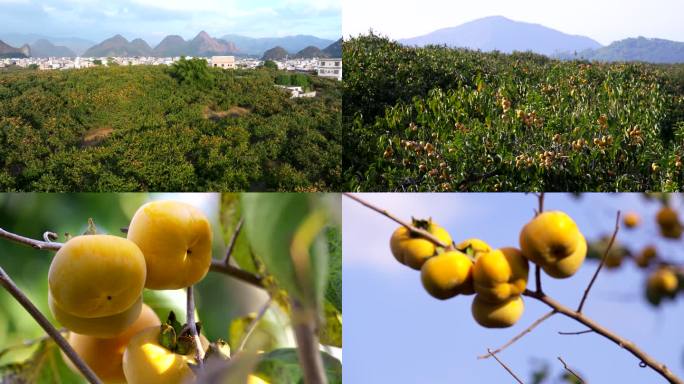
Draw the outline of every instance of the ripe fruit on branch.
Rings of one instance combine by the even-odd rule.
[[[488,328],[502,328],[509,327],[516,323],[520,318],[524,310],[524,304],[521,296],[516,296],[506,301],[499,303],[492,303],[485,300],[478,294],[474,298],[471,309],[474,319],[482,326]]]
[[[437,247],[434,243],[418,235],[414,235],[405,227],[401,226],[395,230],[390,239],[390,248],[397,261],[419,271],[427,259],[435,255]],[[452,243],[451,237],[446,230],[430,220],[418,220],[414,219],[412,224],[416,227],[425,230],[439,239],[447,246]]]
[[[201,280],[207,273],[211,264],[212,234],[210,224],[206,216],[198,209],[188,204],[172,201],[154,201],[144,205],[137,210],[131,221],[128,231],[127,238],[139,246],[146,260],[147,270],[147,279],[144,287],[152,289],[178,289],[190,286]]]
[[[648,267],[652,260],[654,260],[657,256],[656,248],[652,244],[643,248],[641,252],[635,257],[635,261],[638,267],[643,268]]]
[[[100,338],[113,337],[123,332],[134,323],[139,316],[143,307],[142,300],[142,296],[129,308],[122,312],[114,315],[95,318],[84,318],[72,315],[60,308],[58,304],[53,300],[52,294],[48,291],[48,301],[49,307],[54,317],[64,327],[73,332],[83,335],[87,335]]]
[[[428,259],[423,265],[421,269],[421,280],[428,293],[434,297],[443,300],[450,298],[459,294],[469,295],[474,293],[472,275],[472,269],[473,263],[466,255],[458,251],[448,251]]]
[[[681,223],[679,219],[677,211],[672,208],[666,206],[661,208],[658,212],[656,216],[656,220],[659,226],[661,234],[664,237],[673,239],[677,239],[681,237],[683,228]]]
[[[141,296],[146,277],[145,259],[140,249],[132,242],[123,238],[107,235],[82,235],[68,240],[57,252],[51,263],[48,276],[49,290],[55,303],[65,312],[71,315],[83,318],[98,318],[119,314],[129,309]]]
[[[195,364],[195,348],[189,348],[185,354],[177,353],[166,348],[160,344],[159,339],[161,327],[155,326],[143,330],[134,336],[127,345],[123,357],[123,369],[128,384],[178,384],[188,382],[194,379],[194,374],[187,363]],[[208,341],[201,335],[201,343],[204,350],[208,349]]]
[[[646,285],[646,296],[649,302],[655,305],[658,305],[662,299],[667,297],[672,298],[676,293],[678,288],[679,282],[678,276],[672,268],[666,266],[659,268],[648,277]]]
[[[623,222],[625,226],[626,227],[631,229],[636,227],[641,223],[641,219],[639,215],[637,213],[633,212],[628,212],[624,217]]]
[[[546,273],[555,278],[566,278],[572,276],[581,266],[586,256],[587,248],[586,240],[573,220],[565,213],[558,211],[548,211],[540,214],[524,226],[520,234],[520,244],[522,252],[529,260],[541,266]]]
[[[160,324],[160,320],[151,308],[143,303],[138,318],[127,328],[122,332],[116,336],[111,338],[99,338],[91,336],[82,335],[74,332],[70,332],[68,338],[69,343],[77,353],[104,383],[125,383],[122,361],[124,350],[130,339],[136,334],[143,329],[154,326],[158,327]],[[72,362],[62,352],[63,358],[67,365],[75,372],[79,372]]]
[[[474,288],[480,298],[489,302],[496,303],[500,303],[522,294],[526,287],[528,279],[529,267],[527,260],[517,248],[507,247],[482,254],[476,259],[473,269],[473,274]]]
[[[456,249],[470,256],[475,260],[481,254],[490,252],[492,249],[487,243],[482,240],[476,238],[472,238],[464,241],[456,245]]]

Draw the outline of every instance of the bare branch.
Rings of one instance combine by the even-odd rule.
[[[557,358],[562,364],[565,370],[577,378],[582,384],[586,382],[573,370],[572,370],[560,356],[557,357]]]
[[[78,369],[91,384],[99,384],[102,383],[92,370],[77,354],[62,335],[35,306],[30,300],[16,285],[0,266],[0,283],[24,308],[47,333],[64,352]]]
[[[535,282],[536,286],[535,289],[537,293],[541,293],[543,292],[542,288],[541,275],[541,267],[537,264],[535,264]]]
[[[231,256],[238,237],[241,231],[244,219],[242,218],[241,217],[232,235],[223,261],[225,265],[228,265]]]
[[[213,260],[209,270],[225,274],[242,281],[250,284],[259,288],[264,288],[263,278],[250,272],[249,272],[231,265],[224,265],[223,261]]]
[[[197,329],[197,325],[195,319],[195,312],[194,293],[193,284],[186,289],[187,296],[186,297],[186,318],[189,329],[195,345],[195,357],[199,372],[203,370],[203,365],[204,351],[202,347],[200,338]]]
[[[558,334],[561,335],[580,335],[589,333],[593,333],[594,331],[590,329],[587,330],[571,332],[565,332],[559,331]]]
[[[659,362],[642,350],[634,343],[623,338],[597,323],[580,312],[575,311],[565,306],[548,296],[534,292],[526,289],[522,295],[539,300],[557,312],[565,316],[573,319],[586,326],[595,332],[614,342],[614,343],[628,351],[639,360],[641,364],[649,367],[658,373],[669,382],[675,384],[684,384],[684,382],[673,373],[663,364]]]
[[[538,208],[537,215],[543,213],[544,209],[544,204],[545,196],[544,192],[541,192],[537,195],[538,199]]]
[[[582,312],[583,307],[590,291],[599,273],[603,267],[608,254],[612,247],[614,243],[616,237],[619,230],[620,211],[618,211],[616,215],[616,219],[614,231],[605,251],[599,264],[586,289],[585,290],[577,310],[578,313]]]
[[[373,204],[369,203],[350,193],[344,193],[342,194],[373,210],[385,216],[408,229],[411,233],[415,235],[420,236],[428,240],[441,247],[447,248],[451,246],[451,244],[446,244],[433,235],[426,231],[418,228],[402,220],[391,214],[387,211],[377,207]]]
[[[488,349],[488,351],[489,355],[493,357],[518,383],[523,384],[525,383],[520,379],[520,378],[516,376],[514,372],[504,363],[493,353],[492,353],[490,349]]]
[[[495,355],[499,353],[508,347],[516,342],[534,329],[543,322],[549,318],[557,312],[552,310],[541,317],[535,321],[528,327],[499,348],[492,352],[488,349],[488,353],[484,355],[478,356],[478,359],[485,359]]]
[[[266,303],[262,306],[260,310],[254,319],[250,323],[248,327],[239,344],[238,351],[243,350],[245,346],[247,341],[253,332],[256,328],[259,322],[263,317],[270,306],[272,302],[272,297],[269,297]]]
[[[50,242],[37,240],[22,236],[12,233],[0,228],[0,238],[5,238],[12,241],[22,244],[30,246],[36,249],[43,250],[56,250],[60,249],[63,244],[56,242]]]

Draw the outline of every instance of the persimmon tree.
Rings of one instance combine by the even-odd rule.
[[[58,329],[0,266],[0,283],[46,332],[46,336],[20,345],[0,348],[0,357],[13,348],[36,347],[29,358],[0,366],[3,382],[59,381],[63,370],[55,367],[53,352],[57,346],[68,366],[91,383],[126,381],[130,383],[163,383],[221,380],[238,383],[341,383],[341,362],[325,350],[341,346],[341,259],[339,194],[223,194],[221,198],[220,220],[226,243],[226,254],[220,258],[212,257],[212,232],[210,223],[201,211],[189,205],[173,201],[154,201],[140,207],[129,224],[122,223],[122,235],[101,235],[91,218],[86,233],[76,236],[66,234],[63,242],[51,231],[44,232],[43,239],[35,239],[0,228],[0,238],[48,252],[55,252],[48,276],[50,311],[62,328]],[[208,273],[214,273],[252,285],[268,294],[268,299],[257,313],[233,320],[229,327],[229,341],[206,339],[198,317],[203,311],[195,306],[195,287]],[[152,293],[171,289],[185,290],[185,306],[176,312],[150,298]],[[293,340],[288,347],[287,333]]]

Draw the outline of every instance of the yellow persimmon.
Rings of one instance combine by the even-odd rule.
[[[521,295],[525,289],[527,284],[529,269],[528,261],[517,248],[508,247],[491,251],[480,255],[475,262],[473,269],[473,274],[474,288],[477,294],[484,300],[496,303],[504,302],[513,297]]]
[[[72,315],[63,310],[59,306],[54,300],[51,294],[48,291],[48,301],[49,307],[54,317],[64,327],[73,332],[83,335],[88,335],[96,337],[112,337],[118,335],[132,325],[140,315],[142,307],[142,296],[129,308],[118,314],[95,318],[83,318]]]
[[[430,258],[424,263],[421,269],[421,280],[426,291],[434,297],[442,300],[447,299],[459,294],[474,294],[472,280],[472,270],[473,262],[464,254],[457,251],[449,251]]]
[[[82,235],[68,240],[58,251],[52,261],[48,275],[49,290],[55,302],[66,312],[72,315],[85,318],[103,317],[118,314],[130,308],[141,296],[146,277],[146,266],[143,254],[136,244],[124,238],[107,235]]]
[[[512,326],[519,320],[523,313],[524,309],[524,304],[521,296],[516,296],[506,301],[499,303],[492,303],[482,299],[480,295],[476,295],[472,303],[472,314],[477,323],[486,328],[503,328]]]
[[[393,255],[399,262],[408,266],[414,269],[420,269],[427,259],[435,255],[437,246],[432,242],[419,236],[414,235],[405,227],[401,226],[395,230],[390,239],[390,247]],[[452,241],[451,237],[445,229],[433,222],[427,221],[424,229],[433,235],[446,245],[450,245]]]

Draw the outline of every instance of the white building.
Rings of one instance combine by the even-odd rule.
[[[236,67],[235,56],[212,56],[210,62],[210,66],[219,68],[228,69],[235,69]]]
[[[318,64],[317,71],[318,76],[322,77],[326,77],[335,78],[338,80],[342,80],[342,58],[327,58],[325,59],[320,59]]]

